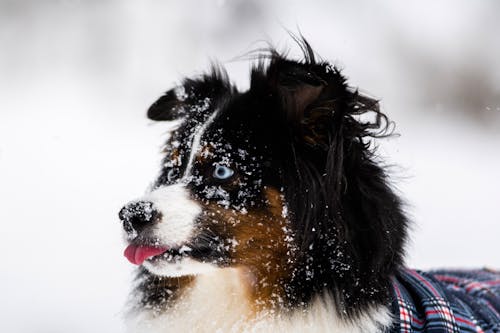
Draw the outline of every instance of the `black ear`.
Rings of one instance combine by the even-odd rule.
[[[333,140],[340,135],[345,139],[370,135],[369,130],[380,127],[379,117],[383,116],[379,110],[378,101],[362,95],[348,87],[345,78],[337,68],[326,63],[316,63],[311,55],[304,62],[291,61],[276,55],[272,59],[266,73],[266,77],[272,89],[277,95],[286,119],[294,130],[297,139],[308,146],[324,150],[329,149]],[[372,111],[375,115],[375,121],[364,123],[353,117]]]
[[[297,139],[310,146],[327,148],[331,134],[331,127],[335,113],[340,109],[341,103],[346,97],[345,79],[335,68],[325,63],[315,63],[313,57],[308,57],[302,62],[291,61],[276,55],[272,59],[266,74],[268,82],[278,97],[281,108],[290,126],[294,130]]]
[[[188,78],[183,80],[182,84],[176,88],[169,90],[154,103],[150,107],[147,112],[148,119],[163,121],[174,120],[187,115],[197,118],[203,118],[205,111],[209,111],[211,106],[216,104],[229,95],[237,91],[230,83],[226,72],[220,67],[213,65],[211,72],[193,79]]]
[[[181,116],[183,111],[184,101],[178,96],[180,88],[172,89],[168,91],[155,102],[151,105],[147,112],[147,117],[152,120],[159,121],[168,121],[176,119]]]
[[[281,100],[282,106],[286,113],[288,120],[297,121],[303,118],[306,110],[317,101],[327,84],[321,77],[312,71],[305,65],[286,62],[281,64],[275,64],[279,68],[275,68],[277,78],[276,87]]]

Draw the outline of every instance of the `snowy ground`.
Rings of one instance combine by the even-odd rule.
[[[146,107],[182,76],[201,72],[214,57],[225,63],[240,87],[246,87],[248,62],[229,60],[263,44],[251,44],[258,40],[270,40],[281,47],[292,44],[284,28],[297,32],[297,26],[322,56],[344,68],[352,83],[382,99],[383,110],[396,122],[400,137],[381,142],[381,152],[394,166],[395,181],[409,204],[408,210],[415,224],[407,262],[414,267],[461,266],[500,266],[500,210],[500,64],[498,2],[440,1],[406,3],[395,1],[327,1],[307,2],[291,1],[182,1],[54,1],[4,0],[0,2],[0,203],[1,238],[0,251],[4,256],[0,271],[0,330],[4,332],[121,332],[121,311],[128,288],[130,268],[123,257],[117,212],[123,203],[141,194],[155,174],[165,127],[145,120]]]

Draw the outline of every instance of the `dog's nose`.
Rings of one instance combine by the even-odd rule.
[[[146,226],[155,222],[159,220],[160,216],[160,212],[155,209],[152,202],[146,201],[135,201],[137,202],[132,202],[126,205],[121,209],[119,213],[119,217],[123,224],[125,231],[129,232],[133,232],[134,230],[138,232],[145,228]]]

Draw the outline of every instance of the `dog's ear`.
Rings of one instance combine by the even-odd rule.
[[[281,100],[282,106],[286,113],[288,119],[292,121],[297,121],[303,118],[306,110],[315,103],[325,88],[327,83],[312,71],[308,70],[307,66],[299,64],[285,63],[280,66],[284,68],[277,68],[277,75],[276,87]]]
[[[311,146],[324,148],[328,146],[334,114],[339,109],[341,100],[345,98],[345,80],[336,69],[326,64],[318,64],[309,61],[303,62],[297,62],[277,57],[272,60],[267,72],[267,78],[271,88],[277,95],[286,119],[293,129],[298,139]]]
[[[378,116],[379,112],[378,101],[362,95],[347,86],[345,77],[334,67],[326,63],[315,63],[313,58],[303,62],[290,61],[279,57],[272,60],[267,72],[267,78],[273,89],[279,97],[279,102],[287,120],[293,129],[298,140],[311,147],[327,150],[336,136],[362,137],[368,135],[368,130],[379,126],[379,123],[361,123],[352,116],[372,111]]]
[[[184,101],[180,98],[179,94],[180,88],[172,89],[168,91],[156,101],[151,105],[147,112],[147,117],[152,120],[159,121],[168,121],[176,119],[181,116],[183,111]]]
[[[204,112],[208,110],[223,98],[236,91],[229,81],[227,75],[224,70],[219,67],[213,66],[212,70],[210,73],[194,79],[185,79],[181,85],[168,91],[155,102],[151,106],[147,111],[147,115],[149,119],[160,121],[165,121],[174,120],[188,115],[194,118],[204,118]]]

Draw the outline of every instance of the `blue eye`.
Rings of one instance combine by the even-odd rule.
[[[234,171],[230,168],[226,166],[222,165],[216,165],[213,173],[213,177],[221,180],[225,180],[231,177],[234,173]]]
[[[179,170],[171,169],[170,169],[167,174],[167,179],[168,181],[172,181],[177,177],[178,171]]]

